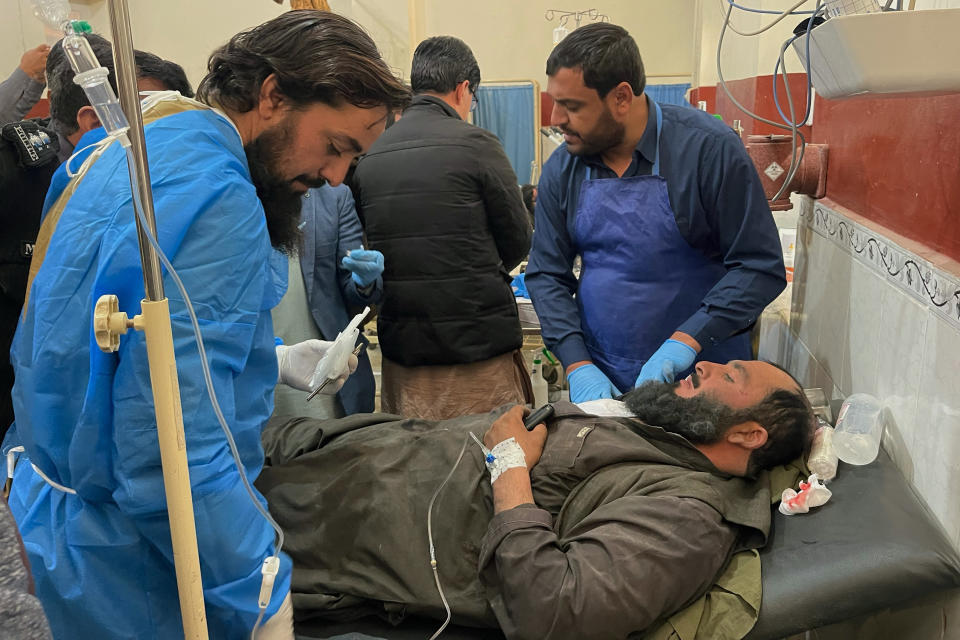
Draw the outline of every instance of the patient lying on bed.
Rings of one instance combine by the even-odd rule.
[[[303,419],[271,424],[263,436],[268,462],[257,483],[287,536],[284,550],[294,558],[293,603],[299,620],[314,616],[343,620],[373,614],[395,621],[408,614],[446,617],[432,570],[427,522],[429,502],[449,473],[454,470],[433,504],[431,525],[439,581],[457,624],[500,628],[508,638],[622,637],[647,628],[692,602],[709,589],[734,551],[763,546],[770,524],[770,495],[763,471],[794,459],[809,445],[814,416],[799,386],[788,374],[768,363],[737,360],[726,365],[699,363],[691,376],[675,384],[649,383],[614,401],[600,401],[579,407],[561,402],[548,425],[526,432],[521,408],[433,423],[372,414],[328,422]],[[505,469],[491,486],[486,454],[469,434],[480,437],[488,450],[513,437],[527,466]]]

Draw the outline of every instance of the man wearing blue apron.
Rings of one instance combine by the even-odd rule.
[[[764,308],[785,288],[785,274],[778,234],[755,169],[737,135],[723,123],[688,106],[660,105],[644,95],[645,76],[637,44],[623,28],[605,22],[579,28],[556,46],[547,62],[548,92],[554,100],[552,122],[564,132],[565,143],[546,163],[539,183],[535,233],[525,280],[541,322],[545,343],[566,366],[573,402],[618,396],[647,380],[672,381],[686,375],[697,360],[720,362],[751,358],[749,330]],[[571,269],[578,254],[582,263],[579,282]]]

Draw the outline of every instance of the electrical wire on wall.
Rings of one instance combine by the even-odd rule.
[[[798,170],[805,152],[806,140],[799,128],[807,124],[812,110],[812,81],[809,73],[810,65],[810,36],[815,20],[823,8],[823,0],[818,0],[814,11],[794,11],[810,0],[801,0],[782,12],[774,12],[747,7],[737,4],[732,0],[720,0],[722,6],[726,3],[724,20],[718,41],[716,64],[717,72],[721,88],[735,106],[753,119],[771,126],[789,131],[791,136],[791,162],[781,188],[770,200],[774,201],[780,199],[787,191]],[[723,76],[721,60],[722,46],[727,29],[746,37],[759,35],[767,31],[790,15],[809,15],[805,31],[786,40],[781,47],[773,75],[773,90],[774,102],[781,120],[780,122],[762,117],[748,109],[733,96]],[[807,100],[803,118],[797,120],[784,58],[787,48],[801,37],[805,38],[805,52],[807,75]],[[731,15],[734,8],[753,13],[778,15],[775,19],[758,30],[743,32],[734,28],[731,22]],[[780,105],[777,87],[777,78],[781,73],[789,109],[789,118]]]
[[[727,16],[727,26],[734,32],[742,36],[757,36],[767,31],[787,17],[791,15],[802,15],[812,13],[805,11],[801,12],[796,10],[801,6],[811,0],[800,0],[784,11],[772,11],[753,8],[740,5],[731,0],[720,0],[721,6],[725,4],[729,5]],[[773,21],[757,30],[746,32],[742,32],[736,29],[729,21],[730,14],[733,8],[739,9],[749,13],[766,14],[773,14],[778,15]]]
[[[762,14],[775,15],[780,16],[784,14],[784,11],[776,10],[766,10],[743,6],[730,0],[730,3],[736,8],[753,13]],[[786,10],[795,15],[806,14],[812,14],[815,12],[809,11],[794,11]],[[738,33],[736,30],[731,27],[731,29]]]

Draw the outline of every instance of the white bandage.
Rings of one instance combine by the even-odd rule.
[[[525,455],[523,450],[513,437],[496,444],[485,456],[486,465],[490,474],[490,479],[492,485],[503,472],[509,469],[521,467],[526,469]]]

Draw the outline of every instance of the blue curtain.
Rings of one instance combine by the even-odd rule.
[[[516,174],[519,184],[527,184],[531,179],[531,163],[536,159],[534,134],[537,128],[537,117],[534,111],[534,97],[535,85],[531,83],[524,85],[496,86],[479,86],[477,94],[479,105],[474,114],[474,124],[494,133],[500,140]]]
[[[667,104],[691,106],[685,96],[691,85],[687,83],[669,84],[647,85],[644,92],[652,99],[661,104]]]

